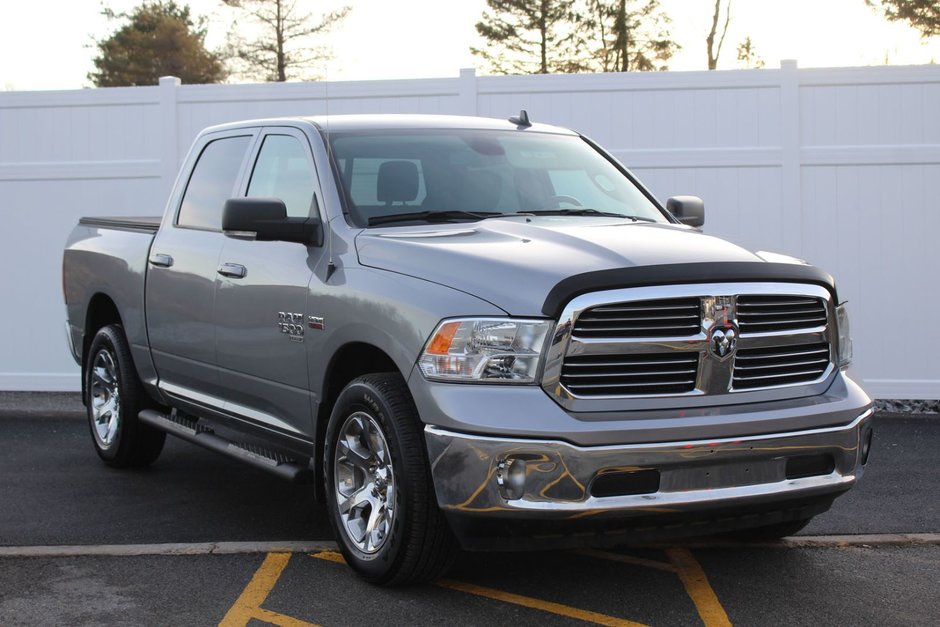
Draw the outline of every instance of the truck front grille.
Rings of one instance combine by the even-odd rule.
[[[581,396],[678,394],[694,390],[698,372],[699,353],[670,354],[657,353],[645,354],[569,357],[564,364],[561,377],[563,385],[573,393]]]
[[[557,402],[574,411],[617,411],[628,407],[617,400],[645,398],[642,408],[677,407],[670,397],[682,397],[681,406],[704,406],[760,400],[755,395],[768,388],[794,387],[791,398],[819,392],[808,386],[823,382],[835,369],[830,345],[834,337],[834,306],[829,291],[822,287],[795,283],[722,283],[640,287],[585,294],[574,298],[563,311],[547,357],[541,385]]]
[[[735,355],[732,388],[737,390],[748,389],[814,381],[823,375],[830,362],[830,351],[828,343],[824,342],[806,344],[790,344],[778,346],[746,349],[739,349]]]
[[[574,334],[581,337],[605,338],[685,337],[699,333],[701,328],[701,306],[698,298],[684,298],[638,301],[612,304],[590,309],[580,315],[574,328]]]
[[[737,319],[742,333],[750,333],[793,330],[825,326],[827,321],[827,312],[824,302],[819,298],[790,295],[742,295],[737,297]]]

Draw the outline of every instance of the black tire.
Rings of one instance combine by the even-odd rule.
[[[398,373],[367,374],[350,382],[339,395],[332,412],[326,432],[323,473],[330,520],[341,551],[350,567],[368,582],[391,586],[429,581],[440,577],[452,563],[457,551],[457,543],[436,501],[421,424],[416,409],[405,382]],[[356,472],[352,465],[337,461],[334,457],[341,431],[349,437],[348,425],[354,420],[365,421],[366,416],[382,431],[384,451],[390,458],[394,498],[388,500],[394,513],[387,531],[376,548],[366,545],[366,551],[356,544],[339,512],[335,470],[341,465]],[[339,460],[350,458],[342,452],[341,448]],[[376,467],[382,467],[375,455]],[[359,512],[372,511],[370,506]]]
[[[811,522],[812,517],[808,518],[792,520],[738,531],[727,534],[727,537],[737,540],[747,542],[766,542],[778,540],[786,537],[794,535],[807,526]]]
[[[120,325],[109,325],[99,329],[92,342],[87,355],[84,382],[87,400],[87,415],[93,443],[100,458],[108,465],[114,467],[142,467],[151,464],[159,457],[164,445],[166,434],[139,421],[138,414],[142,409],[153,407],[154,403],[143,388],[136,372],[125,335]],[[111,414],[116,413],[114,428],[109,427],[111,420],[107,409],[100,413],[102,421],[96,420],[96,408],[113,401]],[[108,359],[116,381],[109,385],[106,380],[110,379]],[[117,395],[112,399],[109,389],[116,389]],[[98,427],[102,427],[108,432],[103,435]],[[103,424],[102,420],[108,420],[108,425]]]

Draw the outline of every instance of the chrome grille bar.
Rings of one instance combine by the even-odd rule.
[[[785,331],[813,328],[827,325],[828,315],[824,301],[818,298],[807,298],[803,296],[745,294],[737,296],[737,318],[742,334],[773,331]]]
[[[656,394],[686,392],[694,389],[698,367],[699,356],[695,353],[674,355],[668,358],[654,353],[649,355],[635,356],[627,362],[615,357],[611,359],[599,359],[595,357],[569,357],[563,368],[561,378],[563,385],[574,393],[584,396],[622,393],[633,394]]]
[[[572,333],[577,337],[598,338],[612,338],[685,337],[697,334],[701,327],[701,309],[698,298],[683,298],[681,299],[662,299],[607,305],[593,308],[584,312],[579,316]]]
[[[741,349],[736,353],[732,378],[732,389],[743,389],[772,386],[784,381],[788,383],[811,382],[823,375],[830,363],[830,349],[828,343],[815,343],[800,346],[786,345],[775,347],[768,347]]]

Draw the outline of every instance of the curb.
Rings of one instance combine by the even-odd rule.
[[[331,541],[288,541],[284,542],[231,542],[100,545],[23,546],[0,547],[0,557],[67,557],[96,556],[111,557],[177,555],[225,555],[271,553],[308,553],[337,550],[337,545]],[[929,545],[940,545],[940,533],[910,533],[906,534],[873,534],[789,537],[777,542],[753,543],[717,540],[683,543],[677,546],[692,548],[828,548]],[[634,548],[673,547],[677,544],[658,544]]]

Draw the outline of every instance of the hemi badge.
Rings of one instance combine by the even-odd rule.
[[[324,323],[324,319],[321,317],[312,316],[308,316],[308,325],[310,329],[317,330],[323,330],[325,326]]]

